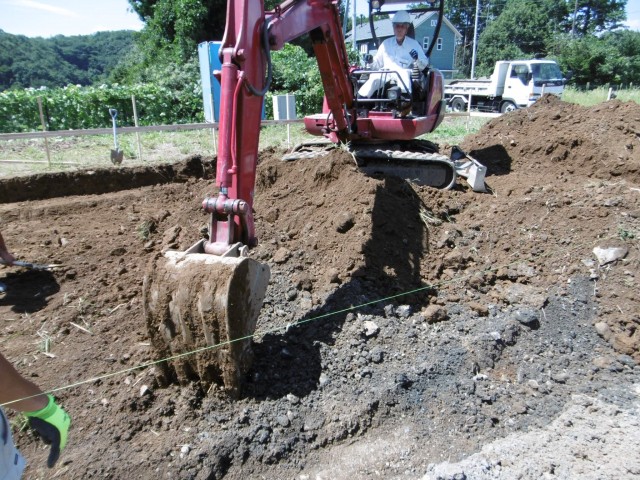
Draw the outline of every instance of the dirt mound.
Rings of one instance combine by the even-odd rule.
[[[479,132],[466,138],[463,145],[494,170],[495,174],[507,173],[511,169],[525,172],[535,177],[543,171],[545,177],[554,175],[559,179],[573,175],[606,180],[621,179],[634,183],[640,183],[640,151],[637,146],[640,135],[640,105],[634,102],[622,102],[614,100],[587,108],[564,102],[553,95],[546,95],[530,108],[520,110],[493,120],[485,125]]]
[[[371,178],[358,171],[352,157],[345,152],[336,150],[320,162],[306,161],[295,163],[284,163],[280,160],[281,152],[261,156],[256,205],[261,237],[264,241],[257,249],[257,257],[270,260],[289,269],[297,287],[317,294],[316,303],[342,283],[354,277],[363,277],[365,282],[371,283],[372,292],[383,290],[391,295],[424,285],[422,273],[427,266],[424,261],[429,250],[429,238],[420,214],[427,211],[425,199],[438,216],[452,212],[445,204],[446,194],[427,188],[414,187],[397,178]]]
[[[233,402],[218,386],[205,391],[199,385],[159,387],[153,370],[139,366],[157,360],[142,313],[142,281],[148,261],[166,249],[184,250],[197,241],[207,220],[199,205],[213,189],[212,163],[189,158],[178,181],[103,193],[39,200],[40,196],[0,205],[4,236],[17,258],[42,263],[63,263],[54,273],[3,269],[8,294],[0,300],[0,349],[26,373],[57,394],[74,419],[69,444],[54,474],[43,467],[46,453],[28,432],[17,436],[30,465],[27,476],[70,478],[352,478],[421,478],[431,462],[457,461],[494,440],[551,423],[565,409],[572,394],[582,393],[627,407],[637,401],[629,386],[640,381],[640,320],[637,297],[640,226],[638,163],[640,111],[637,105],[613,101],[587,109],[545,97],[533,107],[495,118],[461,147],[488,165],[490,194],[478,194],[461,184],[451,192],[416,186],[394,178],[369,177],[356,169],[351,156],[341,150],[321,159],[284,163],[276,150],[261,152],[254,208],[259,243],[252,257],[271,266],[271,281],[254,338],[254,364],[246,377],[242,399]],[[92,183],[102,172],[77,172],[64,178],[69,185]],[[616,260],[601,261],[593,250],[617,253]]]

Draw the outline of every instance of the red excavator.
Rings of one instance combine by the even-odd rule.
[[[177,358],[160,366],[159,383],[198,381],[223,384],[232,395],[238,395],[243,375],[252,363],[251,340],[270,277],[269,267],[248,257],[249,250],[257,243],[253,213],[253,204],[262,107],[271,79],[270,52],[305,34],[309,35],[321,75],[325,94],[323,113],[306,117],[304,122],[308,132],[324,137],[327,142],[308,142],[287,156],[287,160],[317,156],[330,145],[343,145],[350,149],[364,173],[396,175],[439,188],[451,188],[460,174],[467,176],[475,191],[484,189],[484,167],[462,153],[452,160],[438,153],[435,144],[416,138],[432,131],[441,123],[444,114],[443,77],[435,67],[421,72],[415,66],[410,75],[411,86],[403,85],[402,76],[390,71],[372,71],[349,63],[337,0],[287,0],[271,11],[265,11],[263,0],[228,0],[226,28],[220,49],[221,70],[214,73],[221,85],[219,134],[216,179],[217,194],[204,199],[203,208],[210,216],[208,236],[185,252],[170,251],[154,260],[144,279],[144,309],[152,342],[159,356]],[[358,99],[357,90],[367,77],[376,74],[385,76],[384,88],[374,98]],[[370,24],[374,35],[373,20],[379,15],[392,15],[400,0],[368,0]],[[413,8],[408,12],[435,12],[438,21],[434,37],[438,36],[443,16],[443,0],[433,0],[425,6]]]

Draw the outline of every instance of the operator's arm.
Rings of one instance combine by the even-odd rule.
[[[15,259],[12,254],[8,251],[1,233],[0,234],[0,257],[4,263],[6,263],[10,265],[15,261]]]
[[[384,68],[386,53],[384,42],[382,42],[377,50],[372,62],[370,66],[374,70],[378,70]]]

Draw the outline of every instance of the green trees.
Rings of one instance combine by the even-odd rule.
[[[535,56],[548,56],[548,41],[557,33],[558,25],[567,13],[562,0],[547,0],[540,2],[533,0],[508,0],[505,6],[496,19],[487,26],[480,37],[478,44],[477,59],[477,68],[480,75],[486,75],[492,72],[496,61],[523,58],[531,58]]]
[[[192,59],[196,54],[196,46],[203,41],[222,40],[226,15],[226,0],[128,0],[134,10],[146,24],[138,43],[139,47],[146,55],[146,60],[149,66],[160,60],[171,60],[175,62],[183,62]]]
[[[129,0],[130,5],[145,23],[145,27],[136,40],[136,45],[122,62],[115,68],[110,77],[111,81],[124,84],[152,83],[160,87],[174,90],[179,95],[188,95],[200,89],[199,84],[200,78],[197,55],[197,44],[206,41],[222,40],[226,15],[226,0]]]
[[[488,75],[492,70],[496,61],[524,58],[544,57],[556,59],[564,72],[573,72],[571,83],[595,85],[609,83],[640,83],[640,73],[638,67],[640,55],[640,33],[619,29],[625,18],[626,0],[507,0],[503,3],[492,4],[482,1],[479,22],[480,33],[477,44],[477,75]],[[447,16],[463,33],[464,42],[468,41],[469,35],[468,31],[475,14],[475,0],[452,0],[447,8]],[[461,49],[465,51],[459,57],[458,69],[468,75],[470,53],[463,42]]]
[[[227,0],[129,0],[130,5],[147,24],[142,32],[105,32],[86,36],[42,38],[29,38],[0,32],[0,90],[80,85],[112,84],[117,88],[124,85],[136,87],[151,83],[162,92],[172,92],[172,102],[185,102],[191,112],[200,95],[200,75],[197,57],[197,45],[204,41],[221,40],[224,33]],[[496,61],[537,56],[555,58],[565,73],[571,71],[574,84],[640,83],[640,33],[616,29],[624,19],[625,0],[506,0],[498,2],[480,1],[479,32],[476,68],[478,75],[490,74]],[[296,43],[304,48],[288,45],[281,51],[273,53],[274,76],[270,94],[295,93],[299,115],[320,111],[323,92],[317,65],[307,41],[301,39]],[[462,34],[462,41],[457,50],[457,66],[464,76],[469,74],[472,54],[476,0],[447,0],[445,14]],[[266,0],[266,9],[273,8],[280,0]],[[181,122],[192,114],[180,113]],[[271,108],[270,96],[266,99],[267,111]]]
[[[69,84],[88,85],[105,81],[108,73],[125,55],[132,47],[135,33],[129,31],[111,32],[102,32],[91,35],[75,36],[58,36],[51,38],[29,38],[24,36],[8,34],[0,30],[0,91],[11,88],[44,87],[65,86]]]
[[[591,36],[569,40],[559,51],[558,59],[562,67],[573,74],[572,83],[582,85],[589,83],[593,85],[613,83],[633,83],[638,84],[640,80],[640,32],[624,31],[613,31],[599,37]]]
[[[583,37],[588,35],[612,30],[620,27],[622,21],[626,20],[625,8],[626,4],[626,0],[579,0],[575,3],[575,7],[571,13],[571,32],[573,36],[577,35]],[[567,18],[565,29],[568,27],[569,22]]]
[[[285,44],[284,49],[272,53],[273,71],[273,77],[270,91],[265,99],[267,115],[271,116],[271,99],[273,95],[292,93],[296,95],[296,105],[298,115],[316,113],[321,112],[322,101],[324,94],[320,73],[315,58],[309,57],[303,48],[290,44]]]

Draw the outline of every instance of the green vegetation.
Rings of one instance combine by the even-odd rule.
[[[308,57],[302,47],[286,44],[283,49],[272,54],[273,70],[273,77],[271,87],[265,98],[265,109],[267,118],[273,118],[272,96],[295,92],[296,98],[296,107],[299,115],[316,113],[321,111],[324,92],[319,70],[315,58]]]
[[[42,97],[45,120],[49,130],[110,127],[109,107],[118,109],[118,126],[133,125],[131,96],[135,94],[140,125],[190,123],[203,121],[199,66],[196,53],[198,43],[223,38],[227,0],[129,0],[131,7],[147,23],[142,32],[105,32],[87,36],[30,39],[0,32],[0,132],[32,131],[41,129],[36,97]],[[479,75],[489,73],[496,60],[543,55],[557,59],[565,73],[572,73],[571,82],[577,85],[640,84],[640,33],[619,30],[620,22],[624,20],[624,1],[584,0],[569,2],[562,0],[508,0],[495,3],[481,2],[477,71]],[[280,51],[273,51],[273,82],[265,100],[266,116],[272,119],[272,95],[295,92],[298,116],[320,111],[323,94],[319,72],[314,58],[308,55],[308,39],[301,39],[302,47],[288,44]],[[475,16],[475,0],[447,0],[445,13],[468,42],[472,35]],[[459,48],[461,72],[470,66],[470,43],[465,43]],[[598,90],[592,94],[595,102],[607,98]],[[265,8],[272,8],[280,1],[268,0]],[[617,98],[626,99],[626,92],[620,91]],[[565,98],[572,98],[569,89]]]
[[[584,106],[591,106],[606,101],[609,95],[609,88],[605,87],[601,87],[590,90],[577,89],[573,87],[569,87],[564,90],[562,98],[565,102],[575,103]],[[621,101],[633,101],[640,104],[640,88],[624,88],[622,89],[614,88],[615,98]]]
[[[139,125],[194,123],[204,122],[199,72],[195,64],[189,64],[191,68],[180,69],[173,65],[154,71],[158,76],[148,83],[127,85],[117,84],[83,87],[72,85],[63,88],[11,90],[0,93],[0,133],[35,131],[41,129],[37,98],[41,97],[47,130],[63,130],[107,127],[111,125],[110,108],[118,109],[117,126],[134,126],[134,116],[131,96],[135,95]],[[272,59],[274,67],[272,86],[265,98],[265,110],[267,118],[273,118],[272,96],[295,91],[297,112],[301,115],[319,112],[322,106],[323,92],[319,71],[313,58],[308,57],[301,47],[288,44],[280,51],[274,52]]]
[[[113,167],[110,161],[110,151],[113,147],[113,137],[109,135],[75,137],[58,137],[47,140],[50,151],[51,166],[47,162],[44,140],[14,140],[0,142],[0,161],[3,161],[2,176],[11,176],[35,172],[54,171],[82,168]],[[196,154],[205,157],[214,157],[216,150],[211,130],[205,129],[196,131],[174,132],[153,132],[140,134],[140,151],[136,134],[118,134],[119,148],[125,152],[124,165],[150,165],[162,163],[172,163],[182,159],[187,155]],[[432,141],[442,146],[446,144],[453,145],[460,144],[466,136],[477,132],[490,118],[484,117],[447,116],[435,132],[421,137]],[[261,127],[260,140],[260,149],[271,148],[289,148],[298,143],[315,138],[307,134],[300,123],[288,125],[269,125]],[[586,106],[603,102],[607,99],[608,90],[602,88],[590,91],[583,91],[572,88],[567,88],[563,97],[564,101]],[[640,102],[640,88],[617,91],[619,100]],[[619,235],[629,235],[622,229]]]
[[[131,126],[135,124],[132,100],[134,94],[140,125],[174,124],[179,123],[194,123],[203,121],[201,89],[194,79],[180,90],[174,90],[167,87],[148,84],[126,86],[122,85],[103,85],[96,87],[81,87],[72,85],[63,88],[43,89],[10,90],[0,93],[0,132],[7,133],[41,130],[41,125],[37,98],[42,98],[44,120],[48,130],[61,130],[109,127],[113,124],[108,110],[113,107],[118,111],[117,120],[118,126]]]
[[[496,61],[538,57],[544,57],[556,59],[564,72],[572,74],[571,84],[579,85],[602,85],[610,83],[640,83],[640,32],[633,32],[620,29],[625,17],[626,0],[578,0],[570,2],[563,0],[508,0],[504,2],[480,2],[476,74],[481,76],[490,74]],[[449,0],[445,7],[445,15],[463,35],[463,44],[457,51],[461,77],[469,76],[470,71],[475,14],[475,0]]]
[[[133,48],[134,31],[101,32],[92,35],[74,36],[56,36],[48,39],[40,38],[30,38],[19,35],[13,35],[0,30],[0,90],[48,87],[60,87],[68,85],[90,85],[106,81],[109,74],[127,53]]]
[[[452,145],[461,143],[465,136],[476,132],[486,123],[492,119],[489,117],[484,117],[446,116],[438,128],[433,132],[422,137],[438,144],[448,144]]]

